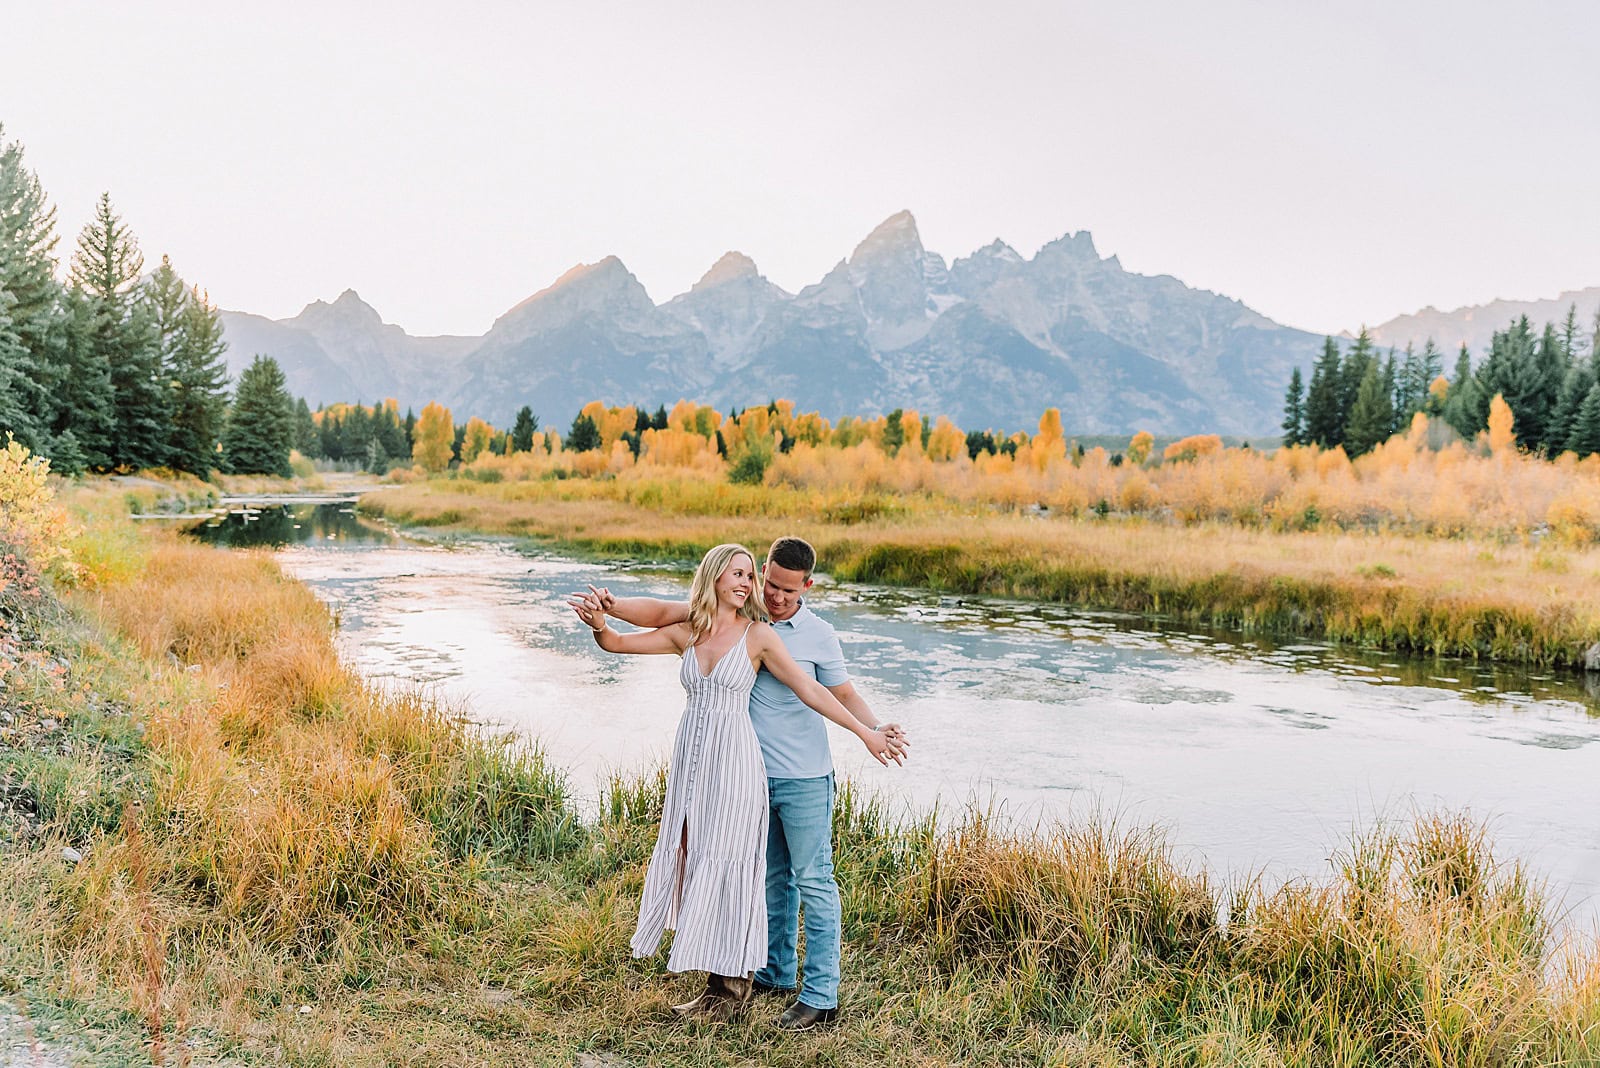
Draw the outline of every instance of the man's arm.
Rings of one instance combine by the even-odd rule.
[[[903,729],[897,723],[881,724],[862,695],[858,692],[849,680],[836,686],[827,687],[830,693],[864,726],[870,729],[882,731],[896,750],[909,747],[909,742],[905,737]]]
[[[655,629],[688,620],[688,602],[639,597],[629,598],[617,598],[605,587],[598,588],[589,586],[590,594],[585,600],[591,600],[597,608],[609,615],[635,626]]]

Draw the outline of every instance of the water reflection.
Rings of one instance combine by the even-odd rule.
[[[207,543],[234,548],[282,548],[288,545],[322,543],[373,545],[395,544],[399,539],[388,528],[361,518],[356,512],[354,499],[344,501],[317,503],[282,503],[238,501],[229,505],[227,509],[191,529],[192,535]]]

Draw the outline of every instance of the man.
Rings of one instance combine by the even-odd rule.
[[[824,720],[774,677],[762,670],[752,690],[749,708],[766,766],[770,810],[766,883],[769,946],[766,966],[753,977],[756,994],[785,995],[796,992],[798,913],[804,907],[807,952],[797,1000],[779,1018],[778,1027],[801,1031],[831,1022],[836,1016],[840,968],[841,918],[838,889],[833,870],[831,832],[835,774]],[[804,606],[803,595],[811,586],[816,557],[813,547],[798,537],[782,537],[773,543],[761,571],[763,603],[775,629],[791,656],[868,728],[884,730],[898,763],[908,743],[898,724],[881,725],[850,680],[834,629]],[[593,606],[636,626],[657,628],[687,619],[688,604],[645,598],[613,598],[608,590],[590,587]]]

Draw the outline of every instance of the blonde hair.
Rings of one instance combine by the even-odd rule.
[[[697,643],[713,629],[718,605],[715,584],[730,565],[734,557],[743,553],[749,560],[754,571],[754,555],[742,545],[727,542],[708,551],[696,569],[690,590],[688,620],[692,641]],[[766,616],[752,573],[751,594],[738,610],[738,615],[751,621],[766,621]]]

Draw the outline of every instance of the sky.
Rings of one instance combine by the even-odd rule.
[[[351,288],[410,334],[482,334],[499,315],[576,264],[617,254],[659,303],[687,289],[726,250],[748,253],[768,278],[792,292],[819,279],[885,217],[911,209],[927,247],[953,260],[999,237],[1027,256],[1063,233],[1086,230],[1128,269],[1224,293],[1287,325],[1329,334],[1421,309],[1543,297],[1600,284],[1600,64],[1593,60],[1600,5],[1584,0],[1296,3],[1278,0],[891,2],[814,0],[810,4],[545,2],[215,4],[0,1],[0,119],[58,208],[63,260],[103,190],[135,233],[151,266],[163,255],[221,306],[280,318]]]

